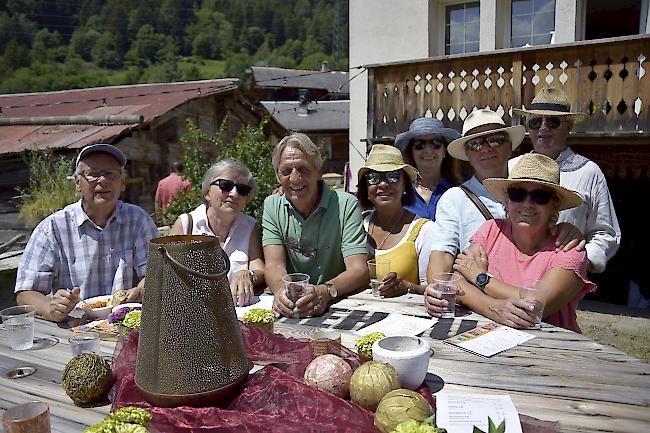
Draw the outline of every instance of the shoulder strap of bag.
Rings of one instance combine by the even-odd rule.
[[[470,189],[463,185],[460,185],[460,187],[481,213],[487,221],[495,218],[493,216],[491,213],[480,199]]]
[[[192,234],[193,226],[193,219],[191,213],[186,213],[185,215],[187,216],[188,220],[188,222],[186,231],[186,235],[190,235]]]
[[[423,225],[430,220],[423,218],[419,218],[415,223],[414,227],[411,231],[407,240],[411,242],[415,242]]]

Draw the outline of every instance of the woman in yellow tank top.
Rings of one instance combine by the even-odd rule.
[[[418,175],[417,170],[404,162],[401,152],[395,146],[377,145],[373,146],[363,167],[358,172],[358,197],[361,207],[373,209],[366,213],[364,219],[364,226],[368,234],[369,256],[384,259],[390,259],[390,272],[384,276],[379,289],[381,297],[393,297],[411,293],[422,294],[426,286],[426,272],[430,250],[430,242],[433,223],[425,218],[420,218],[405,209],[404,205],[412,204],[415,200],[415,192],[412,186]]]

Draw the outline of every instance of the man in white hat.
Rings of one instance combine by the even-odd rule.
[[[587,116],[585,113],[571,112],[567,95],[564,91],[554,88],[543,88],[535,97],[530,105],[525,109],[513,109],[514,112],[526,116],[528,130],[535,152],[543,154],[555,160],[560,167],[560,184],[564,187],[578,192],[584,197],[585,203],[578,207],[561,211],[558,222],[570,222],[581,231],[585,238],[589,272],[604,272],[608,260],[612,258],[620,246],[621,232],[605,176],[597,164],[583,156],[575,153],[567,144],[567,139],[575,121],[581,120]],[[508,166],[513,167],[520,157],[510,161]]]
[[[18,268],[15,290],[18,304],[29,304],[37,307],[37,314],[51,321],[64,321],[80,299],[110,294],[117,290],[126,290],[128,301],[140,300],[146,264],[149,240],[158,235],[156,225],[145,211],[137,206],[124,203],[119,200],[120,193],[125,189],[124,169],[127,159],[119,149],[109,144],[95,144],[82,149],[77,157],[74,178],[76,189],[82,196],[78,202],[71,204],[49,216],[39,223],[31,235]]]

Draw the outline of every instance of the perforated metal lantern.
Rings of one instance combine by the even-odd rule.
[[[247,378],[249,366],[234,308],[227,276],[230,265],[228,258],[219,244],[218,238],[211,236],[169,236],[150,240],[136,368],[135,383],[148,402],[157,406],[168,407],[185,405],[194,406],[216,406],[226,403],[240,388]]]

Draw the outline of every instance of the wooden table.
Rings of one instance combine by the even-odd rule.
[[[520,413],[551,421],[559,421],[561,432],[623,432],[650,433],[650,366],[617,350],[570,331],[550,326],[530,331],[536,337],[524,344],[488,359],[482,358],[444,344],[441,339],[457,333],[459,327],[463,329],[487,322],[486,318],[472,313],[449,321],[432,321],[433,329],[424,332],[423,337],[429,341],[435,352],[430,361],[427,381],[433,392],[510,394]],[[0,372],[23,365],[32,365],[39,369],[33,375],[20,379],[9,379],[0,375],[0,409],[3,413],[8,406],[36,399],[47,402],[50,406],[53,432],[80,432],[87,426],[101,421],[110,409],[110,405],[82,408],[74,405],[60,386],[60,372],[72,356],[67,343],[70,331],[48,322],[36,320],[35,337],[58,340],[58,344],[44,349],[12,352],[0,330]],[[390,300],[373,298],[367,291],[339,301],[323,318],[299,319],[281,319],[274,328],[288,336],[307,338],[315,326],[340,330],[344,346],[352,347],[358,336],[353,332],[390,312],[426,316],[420,295],[408,295]],[[102,354],[111,355],[115,343],[101,342]]]

